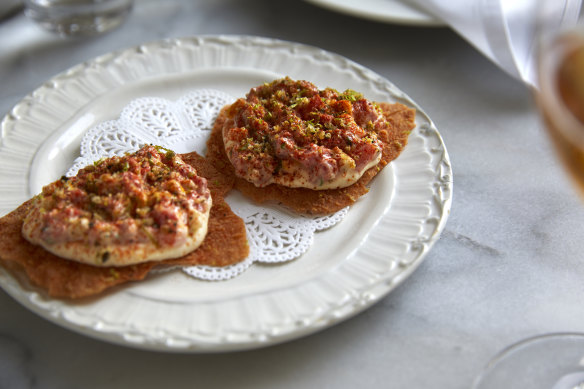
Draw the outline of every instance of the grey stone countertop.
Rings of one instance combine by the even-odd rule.
[[[0,290],[0,388],[154,388],[158,387],[263,388],[468,388],[490,359],[503,348],[522,339],[544,333],[580,331],[584,322],[584,258],[584,207],[555,156],[537,112],[530,90],[492,64],[452,31],[444,27],[424,27],[381,23],[331,11],[300,1],[238,0],[138,0],[126,23],[114,31],[91,39],[64,39],[45,33],[20,14],[0,23],[0,115],[5,115],[25,96],[54,75],[99,55],[159,39],[205,34],[238,34],[264,36],[312,45],[348,57],[390,80],[419,104],[434,121],[447,147],[453,168],[454,188],[451,214],[441,237],[416,271],[386,297],[361,314],[318,333],[278,345],[241,352],[209,354],[179,354],[148,351],[108,343],[68,330],[36,315]]]

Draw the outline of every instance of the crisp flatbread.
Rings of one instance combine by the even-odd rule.
[[[207,144],[207,159],[224,175],[234,180],[235,188],[258,203],[275,200],[301,214],[325,215],[333,213],[354,203],[360,197],[368,192],[367,186],[374,176],[390,162],[398,157],[406,145],[411,131],[415,126],[415,110],[400,103],[379,103],[389,124],[389,130],[383,130],[378,133],[378,137],[384,144],[381,161],[377,165],[366,171],[360,179],[354,184],[345,188],[324,190],[315,190],[304,188],[291,188],[276,184],[271,184],[265,187],[260,188],[240,177],[236,177],[234,169],[226,154],[222,134],[222,130],[227,114],[228,105],[222,109],[215,123]]]
[[[21,231],[23,220],[31,204],[31,199],[24,203],[15,210],[0,219],[0,264],[19,278],[25,276],[35,285],[47,291],[49,296],[59,298],[77,299],[97,295],[112,287],[131,281],[143,280],[154,267],[164,267],[180,265],[194,265],[227,266],[241,261],[249,255],[249,249],[243,220],[234,214],[224,199],[225,194],[232,188],[233,180],[219,173],[203,158],[195,153],[181,155],[184,161],[194,166],[200,176],[207,178],[213,201],[206,238],[198,249],[180,258],[156,262],[149,262],[121,267],[97,267],[57,257],[40,247],[32,244],[22,237]]]

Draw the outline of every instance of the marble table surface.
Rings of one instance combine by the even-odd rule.
[[[468,388],[490,359],[503,348],[522,339],[549,332],[570,332],[583,330],[584,260],[584,208],[553,153],[528,88],[504,73],[448,28],[412,26],[382,23],[334,12],[303,1],[238,0],[138,0],[126,23],[116,30],[92,39],[62,39],[42,31],[20,14],[0,23],[0,115],[4,115],[27,94],[54,75],[98,55],[160,39],[205,34],[239,34],[263,36],[308,44],[348,57],[392,81],[418,103],[435,122],[448,148],[454,173],[454,193],[451,213],[442,236],[416,271],[395,290],[365,312],[318,333],[286,343],[248,351],[211,354],[180,354],[152,352],[103,342],[63,328],[29,311],[0,290],[0,388],[153,388],[157,387],[320,388]]]

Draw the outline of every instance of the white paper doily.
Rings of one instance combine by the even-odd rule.
[[[67,177],[75,175],[79,169],[101,158],[133,152],[145,144],[159,145],[173,150],[178,153],[185,153],[195,151],[202,155],[206,153],[206,143],[216,117],[223,106],[232,102],[236,99],[221,91],[210,89],[199,89],[191,92],[174,102],[166,99],[155,97],[144,97],[133,100],[123,109],[118,119],[104,122],[90,128],[81,140],[81,154],[67,173]],[[308,250],[313,241],[314,233],[333,226],[342,220],[347,213],[348,207],[332,215],[317,217],[304,216],[288,212],[282,207],[276,205],[260,206],[251,203],[241,195],[231,194],[225,198],[235,214],[244,220],[250,251],[249,256],[242,262],[225,267],[197,266],[182,267],[183,271],[193,277],[206,280],[225,280],[239,275],[255,262],[274,263],[289,261],[299,257]]]

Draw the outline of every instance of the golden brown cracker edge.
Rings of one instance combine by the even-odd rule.
[[[315,190],[303,188],[291,188],[275,184],[260,188],[245,180],[236,176],[233,167],[226,154],[222,134],[222,128],[226,120],[228,106],[223,107],[216,120],[207,144],[207,152],[206,156],[216,169],[230,179],[234,179],[234,187],[259,204],[268,201],[276,201],[302,214],[323,215],[334,213],[354,203],[360,197],[368,192],[368,184],[387,164],[398,157],[407,143],[410,132],[415,126],[415,110],[400,103],[379,103],[386,119],[390,124],[390,131],[383,130],[378,133],[378,137],[384,144],[381,161],[377,165],[366,171],[360,179],[352,185],[345,188],[325,190]]]
[[[233,181],[221,174],[203,158],[195,153],[181,155],[184,161],[194,166],[200,176],[207,178],[213,201],[206,238],[198,249],[180,258],[121,267],[97,267],[68,260],[55,256],[42,248],[32,244],[22,237],[21,231],[23,220],[31,205],[31,199],[25,202],[15,210],[0,219],[0,264],[19,279],[23,274],[35,285],[46,291],[48,295],[55,298],[78,299],[97,295],[115,286],[132,281],[143,280],[153,268],[161,266],[191,265],[225,266],[240,262],[248,256],[249,249],[243,220],[234,214],[223,198],[233,185]]]

